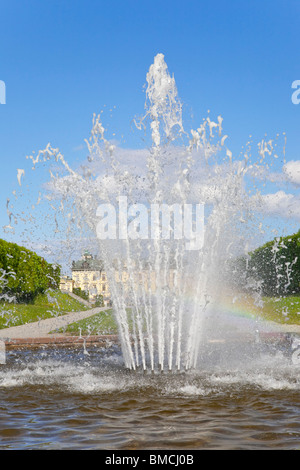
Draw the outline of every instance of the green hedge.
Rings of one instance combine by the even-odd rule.
[[[37,255],[36,253],[16,244],[0,239],[0,292],[1,296],[7,295],[12,296],[19,302],[31,302],[37,295],[45,292],[47,288],[58,288],[60,277],[60,266],[50,264],[43,258]]]
[[[247,274],[252,277],[262,282],[262,290],[264,295],[270,296],[300,294],[300,231],[290,236],[278,238],[272,241],[267,243],[261,247],[250,253],[250,257]]]
[[[89,301],[89,293],[81,289],[80,287],[76,288],[74,286],[73,291],[73,293],[78,296],[87,301]]]

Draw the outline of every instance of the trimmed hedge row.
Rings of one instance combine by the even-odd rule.
[[[50,264],[43,258],[37,255],[36,253],[16,244],[0,239],[0,297],[7,296],[14,297],[17,302],[31,302],[39,294],[45,292],[47,288],[58,288],[60,277],[60,266]]]
[[[249,253],[248,262],[243,258],[236,259],[235,269],[241,283],[247,284],[251,279],[260,282],[262,294],[268,296],[297,295],[300,293],[300,231],[290,236],[277,238]]]

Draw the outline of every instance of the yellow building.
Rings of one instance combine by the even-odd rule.
[[[103,267],[103,262],[92,256],[89,252],[85,252],[80,260],[72,262],[72,272],[73,288],[79,288],[88,293],[90,302],[96,301],[97,297],[101,295],[106,306],[110,301],[110,295],[106,273]]]
[[[101,295],[105,305],[111,305],[111,295],[106,272],[102,261],[88,252],[85,252],[80,260],[72,262],[72,278],[65,276],[61,278],[60,285],[61,290],[72,292],[74,288],[79,288],[88,294],[90,303],[95,302]],[[112,266],[114,270],[114,280],[117,284],[122,282],[122,288],[125,295],[131,289],[133,284],[136,291],[141,287],[146,291],[156,292],[157,284],[157,280],[154,272],[148,270],[146,266],[142,269],[137,269],[134,273],[134,278],[131,280],[125,262],[120,268],[120,264],[112,259]],[[167,284],[168,288],[172,290],[176,284],[176,277],[175,270],[172,268],[160,283]]]
[[[60,290],[68,292],[73,292],[74,283],[73,279],[67,276],[62,276],[60,279]]]

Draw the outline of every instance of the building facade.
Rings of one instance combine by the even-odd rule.
[[[62,276],[60,279],[60,290],[68,292],[73,292],[74,284],[74,283],[73,279],[67,276]]]
[[[88,293],[90,302],[95,302],[101,295],[106,306],[110,303],[110,295],[106,272],[104,270],[102,261],[93,256],[89,252],[85,252],[80,260],[72,262],[72,272],[73,288],[78,288]]]
[[[89,252],[85,252],[82,256],[80,260],[72,262],[72,277],[63,276],[60,281],[60,289],[69,292],[73,292],[77,287],[88,294],[89,300],[92,304],[101,296],[105,306],[111,305],[111,293],[106,272],[104,268],[103,262]],[[155,273],[149,270],[145,267],[134,272],[131,280],[125,264],[120,268],[112,259],[112,266],[116,265],[114,269],[114,282],[121,287],[124,294],[126,296],[132,287],[138,292],[140,288],[148,292],[155,292],[157,281]],[[174,288],[176,275],[174,269],[171,269],[164,281],[170,289]]]

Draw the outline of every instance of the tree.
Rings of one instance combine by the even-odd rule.
[[[101,294],[97,294],[95,299],[94,306],[97,307],[104,307],[104,303],[103,296]]]

